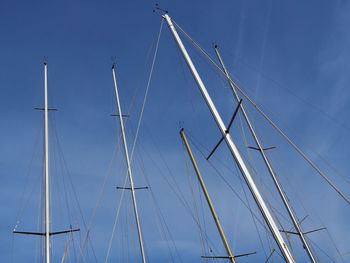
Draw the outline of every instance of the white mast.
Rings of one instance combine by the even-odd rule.
[[[237,164],[253,196],[257,205],[261,212],[285,260],[289,263],[294,263],[295,261],[292,256],[287,245],[284,240],[277,227],[275,222],[268,209],[254,181],[251,176],[249,171],[229,133],[227,133],[227,129],[220,116],[203,83],[196,69],[183,44],[179,36],[176,31],[171,19],[166,13],[163,17],[166,20],[175,40],[199,88],[215,120],[217,125],[221,132],[229,149]]]
[[[283,190],[281,185],[268,159],[264,149],[261,144],[253,127],[251,123],[245,110],[243,105],[241,105],[241,109],[244,117],[247,123],[251,133],[256,143],[266,165],[273,180],[288,213],[299,236],[304,248],[309,256],[311,262],[316,263],[316,260],[315,260],[311,250],[305,237],[294,214],[290,205],[287,197]],[[214,48],[219,60],[225,74],[229,78],[228,72],[224,64],[216,45]],[[230,81],[229,84],[234,94],[235,99],[239,102],[240,98],[233,84]]]
[[[49,153],[48,130],[48,109],[47,86],[47,64],[48,63],[44,62],[44,130],[45,136],[44,134],[45,140],[45,206],[46,204],[45,211],[45,233],[46,241],[45,245],[46,251],[46,263],[50,263],[50,215],[49,196],[50,198],[49,191]]]
[[[46,263],[50,263],[50,236],[60,234],[67,233],[71,233],[76,231],[80,231],[80,229],[74,229],[70,228],[69,230],[60,231],[56,232],[50,232],[50,191],[49,168],[49,142],[48,119],[48,111],[57,109],[48,109],[48,102],[47,79],[47,64],[45,60],[44,65],[44,108],[33,108],[36,110],[44,110],[44,169],[45,183],[44,181],[45,187],[45,217],[43,220],[43,228],[45,225],[45,230],[42,232],[40,232],[16,231],[16,226],[12,233],[45,236],[45,242],[43,246],[45,249],[45,253]]]
[[[116,77],[114,68],[114,64],[112,68],[112,69],[114,84],[116,96],[117,103],[121,129],[124,147],[125,156],[126,160],[128,175],[132,196],[134,211],[136,221],[139,240],[140,250],[141,250],[142,262],[146,263],[145,255],[144,251],[142,235],[141,230],[140,220],[139,219],[137,205],[136,200],[135,191],[132,174],[131,170],[129,157],[126,139],[124,128],[123,117],[120,104],[118,91],[117,86]]]

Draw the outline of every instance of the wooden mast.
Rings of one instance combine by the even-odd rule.
[[[218,230],[223,243],[227,253],[227,255],[231,263],[236,263],[230,247],[217,215],[213,205],[211,201],[210,197],[203,180],[193,155],[187,140],[183,129],[181,129],[180,132],[181,137],[183,141],[187,151],[189,155],[198,179],[202,188],[204,194],[208,204],[214,220]]]

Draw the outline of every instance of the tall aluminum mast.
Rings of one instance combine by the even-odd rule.
[[[243,105],[241,105],[241,109],[244,117],[249,127],[249,129],[255,141],[259,151],[261,154],[264,161],[273,180],[282,200],[287,211],[290,217],[304,247],[312,263],[316,263],[316,262],[310,248],[304,235],[294,214],[286,196],[278,179],[268,159],[264,149],[261,144],[253,127],[248,117]],[[214,48],[221,65],[228,79],[229,79],[229,75],[227,70],[224,64],[221,56],[218,50],[216,44]],[[235,98],[239,103],[240,98],[233,84],[229,81],[230,86],[233,92]]]
[[[46,255],[46,263],[50,263],[50,215],[49,196],[50,198],[49,189],[49,147],[48,136],[49,138],[48,131],[48,112],[47,79],[47,64],[48,63],[44,62],[44,130],[45,136],[44,134],[45,140],[45,235],[46,241],[45,245]]]
[[[122,134],[124,149],[125,156],[126,160],[128,175],[129,180],[130,184],[130,191],[131,189],[133,203],[134,211],[137,227],[139,242],[141,252],[142,260],[143,263],[146,263],[145,255],[144,250],[141,228],[138,212],[136,200],[135,191],[132,174],[131,170],[129,157],[124,127],[123,117],[120,104],[118,91],[116,77],[114,68],[114,64],[112,68],[112,69],[114,85],[115,89],[119,117],[121,130]]]
[[[48,108],[48,102],[47,79],[47,64],[45,60],[44,65],[44,108],[33,108],[36,110],[40,110],[44,111],[44,174],[45,178],[44,182],[45,188],[45,215],[43,221],[43,226],[44,230],[42,232],[24,231],[20,231],[16,230],[17,224],[13,230],[13,233],[20,234],[33,235],[37,235],[45,237],[45,241],[43,245],[44,251],[43,259],[46,263],[50,263],[50,236],[60,234],[67,233],[71,233],[76,231],[80,231],[80,229],[72,229],[72,227],[68,230],[59,231],[55,232],[50,232],[50,189],[49,166],[49,142],[48,119],[48,112],[51,110],[58,110],[56,109],[52,109]]]
[[[175,40],[199,88],[206,102],[221,133],[245,180],[254,198],[256,203],[266,222],[286,262],[291,263],[295,262],[290,252],[288,247],[278,229],[276,224],[267,207],[248,169],[241,156],[239,151],[234,143],[232,138],[228,132],[227,134],[227,129],[220,116],[203,83],[196,69],[183,44],[179,36],[176,31],[171,19],[166,13],[163,17],[166,20]]]

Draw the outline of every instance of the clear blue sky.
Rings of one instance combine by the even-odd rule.
[[[154,50],[147,55],[160,26],[161,16],[152,12],[155,3],[151,1],[14,1],[3,0],[0,4],[0,85],[1,147],[0,156],[1,172],[0,197],[1,203],[0,234],[0,251],[3,262],[10,262],[12,252],[15,262],[33,262],[38,250],[36,237],[13,236],[12,231],[20,205],[25,207],[19,218],[18,230],[37,231],[38,217],[42,141],[40,132],[42,128],[42,114],[31,109],[43,105],[43,60],[47,56],[49,75],[49,104],[59,109],[51,123],[51,136],[56,122],[60,144],[81,208],[85,221],[89,222],[116,146],[120,128],[110,114],[115,112],[114,94],[111,70],[112,60],[115,56],[121,100],[124,112],[131,106],[134,91],[138,90],[127,129],[130,145],[135,132]],[[175,21],[214,57],[212,44],[217,42],[230,72],[237,78],[237,82],[286,132],[339,187],[346,196],[350,196],[349,135],[350,35],[350,4],[346,1],[311,0],[307,1],[244,0],[228,1],[164,1],[158,1],[161,7],[168,10]],[[167,182],[175,178],[190,208],[192,202],[182,145],[178,133],[180,121],[196,143],[210,150],[220,136],[199,92],[167,27],[164,23],[152,80],[133,164],[136,185],[149,184],[141,174],[145,173],[181,258],[174,262],[198,262],[202,253],[220,255],[224,253],[207,208],[201,201],[192,168],[190,170],[202,226],[209,240],[202,251],[195,222]],[[350,252],[349,206],[271,129],[247,103],[248,108],[264,144],[278,146],[269,155],[299,218],[310,215],[302,225],[305,231],[325,225],[334,241],[330,241],[326,231],[309,235],[319,260],[338,254],[331,242],[335,242],[341,253]],[[262,246],[249,212],[198,151],[194,151],[235,254],[257,251],[257,255],[240,259],[239,262],[263,262],[273,245],[258,223]],[[91,237],[98,262],[104,262],[120,193],[114,187],[122,184],[125,173],[122,154],[120,150],[111,170],[111,174],[92,228]],[[156,213],[148,190],[140,190],[137,194],[145,237],[146,249],[150,262],[168,262],[167,246],[158,233]],[[228,122],[236,105],[224,79],[185,41],[194,60],[224,120]],[[246,151],[237,118],[232,133],[244,156],[255,160],[251,168],[263,190],[278,214],[283,225],[287,230],[291,226],[264,169],[257,153]],[[233,160],[223,144],[216,154],[213,164],[243,199],[246,191],[254,212],[258,214],[246,187],[242,187]],[[126,229],[117,229],[112,247],[110,261],[117,260],[122,253],[121,241],[129,230],[130,256],[135,253],[136,235],[129,207],[124,206],[121,221],[131,219]],[[72,204],[72,212],[79,215],[66,220],[60,210],[65,205],[63,200],[61,206],[54,206],[54,232],[71,225],[83,227],[77,206]],[[67,240],[63,237],[54,237],[54,260],[60,262]],[[308,262],[297,238],[292,238],[298,262]],[[52,150],[51,161],[59,163],[59,156],[54,154],[55,142],[51,139]],[[348,262],[350,258],[347,254],[343,259],[335,257],[334,262]],[[60,169],[53,164],[51,172],[60,176]],[[342,176],[323,161],[324,157]],[[20,201],[25,184],[26,189],[24,201]],[[177,255],[170,244],[175,259]],[[95,261],[90,250],[91,262]],[[249,137],[248,144],[254,144]],[[274,262],[280,262],[277,255]]]

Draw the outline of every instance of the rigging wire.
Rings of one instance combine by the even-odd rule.
[[[180,63],[184,77],[184,78],[187,84],[187,79],[185,74],[184,71],[183,63],[181,63],[182,61],[179,56],[179,52],[177,52]],[[192,101],[190,92],[188,92],[189,94],[190,100],[192,107],[193,112],[196,113],[195,109],[194,108],[193,102]],[[199,128],[199,126],[197,122],[197,118],[195,118],[195,122]],[[177,48],[176,50],[178,51]],[[253,219],[254,221],[254,218]]]
[[[296,133],[293,130],[288,123],[278,117],[274,112],[269,106],[265,105],[260,101],[260,104],[276,119],[280,122],[281,122],[285,129],[291,133],[295,137],[300,141],[303,141],[304,146],[317,157],[327,165],[330,169],[347,183],[350,184],[350,181],[337,169],[323,156],[316,150],[310,145],[306,142]]]
[[[275,214],[276,212],[283,216],[284,217],[286,217],[282,215],[278,210],[274,209]],[[252,163],[253,164],[253,162],[251,157],[248,159],[252,160],[249,162],[250,167]],[[256,171],[256,170],[254,166],[254,164],[253,167],[253,171],[257,172]],[[271,193],[271,189],[270,188],[266,188],[270,191]],[[250,153],[248,150],[248,154],[250,157]],[[196,118],[195,120],[197,120]],[[192,104],[192,101],[191,102]],[[271,204],[270,205],[271,207]]]
[[[195,221],[196,223],[201,245],[202,255],[205,255],[205,245],[203,239],[202,229],[200,223],[198,215],[198,212],[193,190],[190,173],[189,170],[188,159],[185,151],[184,144],[183,146],[183,150],[185,159],[187,175],[188,175],[188,179],[191,192],[193,206],[195,217]],[[204,258],[204,262],[208,261],[206,260],[208,259]]]
[[[312,103],[300,96],[291,89],[284,84],[281,84],[280,82],[263,72],[258,70],[257,68],[252,65],[245,62],[242,57],[238,56],[234,54],[224,47],[221,47],[223,50],[233,56],[236,60],[240,61],[240,64],[245,66],[255,72],[259,72],[260,76],[266,80],[270,81],[275,84],[275,85],[279,90],[282,89],[303,103],[311,108],[315,111],[320,113],[329,120],[333,121],[335,123],[341,127],[348,131],[350,131],[350,129],[347,125],[325,111],[323,109]],[[242,82],[240,81],[237,79],[238,82]],[[270,86],[273,87],[273,85]]]
[[[121,134],[118,139],[118,142],[114,150],[113,156],[108,169],[105,177],[104,182],[100,191],[98,199],[94,209],[93,214],[90,220],[89,227],[87,228],[87,232],[83,245],[82,249],[85,247],[92,225],[98,208],[100,203],[101,202],[105,187],[107,183],[109,176],[111,172],[112,165],[116,156],[117,148],[119,149],[120,146]],[[143,71],[141,75],[144,75],[149,56],[152,49],[154,43],[154,39],[153,39],[147,55],[146,62],[145,62]],[[134,93],[131,103],[128,110],[128,115],[129,115],[133,107],[133,106],[136,96],[138,90],[139,89],[137,88]],[[79,255],[78,262],[79,262],[82,255],[82,251],[81,249],[80,253],[80,257]],[[137,87],[141,86],[137,85]],[[140,80],[141,82],[141,77]]]
[[[267,238],[271,244],[272,242],[270,238],[272,237],[268,235],[271,233],[266,229],[265,225],[258,219],[257,215],[255,215],[250,206],[246,195],[246,202],[242,200],[242,199],[239,195],[233,188],[230,184],[221,174],[211,161],[209,161],[209,163],[214,170],[222,179],[225,183],[239,199],[244,205],[252,214],[252,217],[255,222],[256,218],[260,224],[261,225],[262,225],[264,229],[267,234]],[[193,137],[192,136],[188,134],[189,139],[191,142],[200,153],[205,159],[205,157],[204,153],[200,150],[198,146],[194,141]],[[276,212],[279,212],[271,205],[270,201],[269,204],[270,208],[274,211],[275,217],[277,217]],[[241,177],[237,176],[241,183],[241,186],[244,192],[245,192],[242,182]],[[222,163],[224,167],[228,169],[231,173],[231,169],[227,167]],[[260,237],[260,241],[263,248],[264,248],[264,246],[261,238]],[[283,227],[280,221],[279,223],[282,228],[284,228]],[[257,232],[260,236],[258,229],[256,227]],[[240,172],[236,169],[237,174]],[[214,157],[214,159],[216,159],[217,160],[218,159]]]
[[[216,173],[236,196],[248,210],[251,214],[255,227],[258,233],[260,242],[263,249],[265,252],[265,249],[256,224],[256,220],[267,232],[267,230],[265,225],[258,216],[254,212],[251,207],[247,197],[246,192],[243,186],[242,180],[240,176],[238,176],[239,172],[236,166],[236,173],[234,173],[240,181],[242,189],[243,190],[246,201],[243,200],[237,192],[219,171],[209,159],[208,163]],[[190,141],[201,154],[204,158],[206,157],[195,142],[192,136],[187,131],[187,136]],[[225,167],[228,168],[230,172],[232,172],[231,168]],[[213,158],[217,159],[214,155]]]
[[[39,232],[44,232],[45,230],[44,219],[45,211],[44,194],[45,196],[44,189],[45,182],[44,179],[44,155],[43,153],[42,160],[42,164],[41,183],[41,197],[39,201],[40,201],[40,207],[41,213],[38,217],[39,221],[38,219]],[[45,240],[42,236],[40,246],[41,244],[41,252],[40,257],[42,261],[43,262],[44,262],[45,252]],[[41,225],[41,230],[40,228]]]
[[[253,215],[253,211],[250,204],[246,191],[243,184],[243,181],[240,177],[239,180],[241,188],[243,191],[247,206],[250,213],[257,233],[258,233],[259,241],[266,257],[267,257],[267,253],[261,236],[260,232],[257,226],[256,219]],[[264,224],[263,221],[259,220],[264,227],[264,228],[268,242],[269,248],[269,250],[271,250],[270,245],[270,240],[268,239],[268,235],[271,234],[267,229]],[[238,173],[239,173],[237,166],[235,166],[237,174]]]
[[[58,180],[58,177],[56,161],[55,141],[53,139],[53,143],[52,144],[50,139],[50,155],[51,159],[50,164],[50,178],[49,183],[50,195],[49,199],[50,205],[50,232],[54,231],[53,230],[53,225],[58,223],[55,222],[63,223],[62,222],[61,220],[56,220],[56,219],[53,215],[53,204],[52,200],[56,201],[53,191],[53,187],[54,185],[58,192],[60,192],[60,184]],[[53,258],[53,254],[54,248],[56,244],[52,238],[50,238],[50,257]],[[51,139],[53,134],[55,134],[51,131],[54,130],[52,123],[53,122],[52,118],[49,118],[49,122]],[[58,200],[58,208],[55,208],[60,212],[58,213],[62,214],[62,203],[60,197]]]
[[[289,245],[289,247],[294,258],[296,257],[296,256],[293,249],[292,242],[289,235],[285,232],[284,233],[285,228],[284,228],[282,223],[276,213],[277,213],[281,216],[288,222],[289,222],[288,218],[285,218],[283,214],[282,214],[271,205],[270,201],[266,198],[267,202],[279,225],[286,238]],[[258,131],[257,133],[258,127],[255,122],[254,118],[250,118],[251,123],[254,125],[256,135],[258,135]],[[250,114],[249,109],[246,109],[246,111],[248,115]],[[267,188],[272,195],[272,190],[267,187]],[[262,140],[260,135],[259,134],[260,142],[262,141]],[[283,187],[282,190],[284,193]],[[262,184],[264,183],[262,182],[261,182]],[[292,206],[291,209],[293,209]],[[248,149],[247,146],[246,148]],[[282,187],[281,185],[280,187]],[[274,196],[273,194],[272,196]]]
[[[330,186],[349,204],[350,204],[350,200],[327,178],[322,172],[304,153],[287,137],[285,133],[282,132],[277,126],[259,107],[244,93],[242,89],[235,84],[230,77],[226,75],[223,71],[205,51],[173,20],[172,21],[174,24],[191,42],[213,65],[213,66],[217,68],[219,72],[225,76],[229,82],[233,84],[238,91],[244,96],[261,115],[267,120],[284,139],[303,157]]]
[[[185,199],[182,199],[184,196],[176,181],[174,176],[171,171],[163,156],[160,152],[157,146],[154,141],[153,137],[151,135],[148,130],[147,124],[145,124],[146,131],[150,134],[150,137],[155,149],[156,149],[159,155],[171,177],[173,180],[175,185],[176,185],[178,190],[180,194],[177,193],[177,192],[170,183],[167,179],[168,178],[164,177],[162,172],[160,172],[160,173],[165,180],[173,191],[180,201],[182,203],[194,220],[196,222],[197,222],[194,215],[193,215],[192,211],[189,207]],[[149,154],[146,154],[154,164],[154,168],[155,167],[158,169],[160,169],[158,165]],[[172,235],[171,234],[165,222],[165,225],[167,229],[170,236]],[[175,243],[173,242],[175,249],[177,251]],[[173,238],[171,236],[172,242],[173,240]],[[165,221],[164,218],[163,221]]]
[[[41,133],[41,131],[43,128],[43,122],[39,122],[42,124],[38,126],[38,129],[36,133],[34,146],[32,151],[30,161],[25,174],[24,185],[22,192],[20,196],[20,203],[16,214],[14,230],[18,227],[20,223],[20,218],[24,216],[23,215],[31,200],[36,189],[34,186],[30,191],[26,201],[24,200],[25,194],[28,188],[29,183],[29,179],[33,164],[33,163],[39,142],[39,138]],[[10,248],[11,254],[11,262],[15,261],[14,260],[14,234],[15,236],[14,232],[12,235],[11,250]],[[40,221],[41,212],[40,214],[41,206],[41,200],[39,197],[39,202],[38,209],[39,211],[38,222],[37,226],[39,226],[41,219]],[[37,181],[41,182],[42,176],[40,172],[34,179],[35,183]],[[39,238],[36,242],[36,246],[38,246],[38,242],[41,240]],[[37,247],[36,251],[40,251]],[[35,257],[39,256],[35,253]],[[32,184],[35,185],[37,184]]]
[[[207,226],[204,213],[204,209],[201,186],[200,185],[198,181],[199,180],[195,180],[197,183],[199,200],[200,200],[201,209],[198,211],[201,212],[202,220],[203,224],[202,231],[204,231],[203,235],[205,238],[206,244],[205,242],[206,248],[207,251],[208,249],[211,253],[214,248],[213,248],[209,245],[208,238],[207,230]],[[187,166],[189,162],[187,158]],[[215,259],[212,260],[216,261]]]
[[[343,262],[344,262],[342,258],[341,254],[334,241],[330,235],[330,234],[327,228],[326,229],[330,239],[331,240],[333,245],[337,251],[338,255],[338,257],[340,257]],[[320,158],[324,160],[326,163],[327,161],[327,160],[323,158],[320,154],[316,153],[319,157]],[[288,182],[290,186],[291,184],[287,177],[283,174],[283,175],[286,179]],[[299,200],[300,203],[304,209],[305,212],[307,213],[307,212],[301,201]],[[285,233],[288,239],[289,242],[289,235],[286,233]],[[291,206],[291,208],[295,214],[295,212],[294,209]],[[329,163],[328,164],[331,168],[331,164]],[[293,191],[296,193],[298,193],[295,190]],[[343,178],[344,180],[346,179],[344,178]],[[322,223],[323,225],[325,224],[323,223]],[[340,175],[341,177],[341,174]],[[299,188],[300,190],[300,187]]]
[[[104,191],[106,185],[111,172],[112,165],[116,156],[117,151],[118,152],[117,147],[119,150],[120,144],[121,134],[118,139],[118,142],[114,150],[113,156],[108,169],[105,177],[104,182],[100,191],[98,199],[94,209],[93,214],[90,220],[85,239],[83,243],[82,250],[81,248],[79,259],[78,257],[78,262],[80,261],[82,254],[82,252],[86,244],[87,240],[88,238],[89,240],[89,234],[95,217],[100,203],[101,202]],[[134,93],[131,104],[130,105],[128,111],[128,116],[133,107],[134,101],[136,97],[136,95],[138,88],[134,91]],[[147,57],[142,75],[144,75],[145,70],[148,59],[153,46],[154,40],[154,38],[149,49]],[[137,85],[137,87],[141,86]]]
[[[162,29],[164,21],[161,18],[161,22],[157,40],[156,44],[150,72],[148,79],[142,107],[140,115],[137,126],[136,134],[134,139],[133,146],[131,151],[131,155],[130,162],[132,161],[133,156],[138,136],[144,111],[146,103],[152,77],[156,58],[157,56],[159,45]],[[127,176],[124,183],[124,187],[122,192],[122,196],[119,203],[113,227],[113,229],[109,243],[108,249],[107,252],[106,261],[104,262],[107,262],[109,255],[115,231],[116,226],[119,216],[120,209],[124,194],[125,187],[127,182]],[[129,111],[130,113],[131,108],[132,105],[136,95],[136,90],[135,93],[133,97],[131,106],[130,105]],[[135,255],[136,253],[136,247],[135,249]],[[151,46],[152,47],[153,45],[153,41]]]
[[[347,201],[348,201],[339,191],[338,193]],[[314,169],[315,167],[309,162],[313,167]],[[329,184],[330,182],[326,180]],[[317,172],[320,172],[318,169]],[[304,156],[303,156],[304,158],[306,157]],[[335,185],[330,185],[333,186],[334,186]],[[323,178],[322,174],[321,175]],[[335,190],[337,190],[336,188]],[[231,80],[231,82],[232,82],[232,81]],[[292,144],[292,146],[293,146],[293,145]],[[299,151],[299,153],[300,153],[300,152]],[[333,187],[333,188],[334,188],[335,187]]]
[[[74,186],[71,180],[70,174],[68,170],[68,167],[65,161],[62,148],[59,139],[56,118],[55,114],[52,114],[53,118],[52,132],[54,140],[54,146],[57,150],[54,150],[54,155],[57,152],[58,157],[61,168],[61,173],[59,173],[61,176],[63,184],[65,204],[68,215],[69,222],[71,227],[73,225],[73,221],[76,221],[76,224],[79,225],[78,218],[74,216],[74,213],[70,210],[74,208],[69,205],[70,202],[73,207],[73,200],[76,204],[78,206],[78,210],[82,219],[83,223],[86,229],[86,226],[82,212],[76,193]],[[69,234],[71,237],[72,248],[74,255],[75,262],[77,260],[76,247],[73,236],[73,232],[67,234],[67,238],[69,238]],[[80,240],[81,242],[81,233],[78,233]],[[68,253],[68,258],[70,261],[70,253]],[[69,191],[69,185],[72,191]],[[72,196],[72,192],[75,194]],[[68,239],[67,239],[67,241],[71,239]],[[78,245],[79,247],[79,242]],[[58,172],[57,173],[58,176]]]
[[[161,22],[157,40],[155,48],[155,50],[152,62],[150,73],[149,75],[145,93],[143,102],[137,126],[136,134],[134,140],[131,152],[131,155],[130,162],[132,161],[135,148],[142,120],[145,107],[147,99],[151,81],[153,73],[155,62],[157,56],[159,45],[162,29],[164,22],[162,18]],[[114,233],[115,227],[115,225],[114,225],[112,234],[110,242],[110,246],[111,244]],[[118,218],[120,206],[119,205],[115,223],[116,224]],[[108,255],[109,255],[110,247],[109,247],[108,251]],[[136,256],[136,246],[134,250]],[[108,257],[107,255],[106,260],[107,262]],[[124,194],[124,190],[123,188],[123,192]],[[126,180],[125,183],[126,185]]]
[[[269,186],[264,183],[261,177],[260,178],[260,183],[259,183],[257,179],[256,182],[260,184],[262,190],[262,193],[276,220],[280,227],[283,233],[284,229],[285,230],[282,223],[277,215],[277,213],[281,216],[287,221],[289,221],[290,220],[286,219],[284,215],[280,213],[277,209],[273,207],[265,192],[265,188],[266,189],[270,192],[272,197],[274,197],[270,188]],[[239,114],[241,132],[243,135],[244,140],[244,145],[249,157],[249,162],[253,162],[253,159],[250,153],[247,142],[245,133],[244,132],[241,114]],[[289,235],[285,232],[284,233],[287,239],[289,246],[294,257],[296,257],[295,256],[292,245]],[[251,123],[254,124],[254,118],[250,118]],[[256,136],[257,134],[256,129],[257,131],[257,125],[254,125],[255,129]],[[249,109],[246,109],[246,114],[249,115]],[[260,174],[256,173],[257,177]],[[278,202],[278,200],[274,198],[277,202]],[[261,142],[261,138],[259,135],[260,140]],[[270,250],[271,252],[271,247]]]
[[[132,161],[132,159],[134,151],[138,136],[142,119],[147,99],[151,81],[153,73],[155,62],[157,56],[159,45],[162,29],[164,21],[165,20],[161,19],[161,23],[158,36],[154,54],[153,58],[150,72],[147,84],[145,93],[142,107],[139,119],[137,126],[136,134],[134,140],[131,152],[131,156],[130,160]]]
[[[87,226],[85,220],[83,216],[82,210],[79,203],[76,191],[73,184],[72,179],[68,170],[68,166],[63,154],[63,152],[59,138],[57,134],[57,123],[55,123],[53,131],[53,135],[55,136],[57,147],[58,154],[60,158],[59,157],[60,164],[62,168],[62,177],[66,176],[68,180],[63,180],[65,185],[65,191],[67,191],[66,189],[68,189],[68,185],[69,185],[72,191],[71,190],[70,196],[70,200],[74,200],[79,212],[81,218],[82,220],[83,226],[87,231]],[[93,247],[90,239],[89,237],[90,242],[90,246],[92,250],[92,252],[96,262],[97,262],[97,258]],[[72,213],[68,211],[68,213],[70,216],[71,219],[72,217]],[[65,193],[67,193],[66,199],[67,197],[68,199],[68,192]]]
[[[282,174],[293,191],[299,203],[301,208],[303,209],[306,214],[308,214],[308,212],[304,204],[306,202],[301,200],[306,199],[311,206],[309,195],[307,195],[304,191],[302,187],[297,180],[293,180],[297,185],[297,190],[296,190],[291,182],[284,172],[280,173]],[[344,261],[342,255],[333,238],[328,229],[327,227],[325,230],[327,234],[329,239],[336,250],[339,258],[340,258],[343,263]],[[313,207],[311,207],[312,213],[315,214],[321,224],[322,227],[325,227],[325,225],[321,219],[321,218]],[[277,159],[273,158],[273,156],[272,156],[271,160],[272,159],[279,170],[283,170],[282,166],[287,166],[285,165],[280,165]],[[311,217],[311,219],[314,226],[315,224],[314,219],[313,221]],[[303,199],[300,195],[301,192],[303,195]]]
[[[315,246],[324,254],[328,257],[328,259],[336,263],[326,252],[322,249],[314,242],[310,239],[308,240]]]
[[[316,150],[310,145],[306,142],[305,141],[303,143],[306,148],[322,161],[336,174],[341,178],[347,183],[350,184],[350,181],[337,169],[332,165],[330,161],[329,161]],[[285,129],[291,133],[295,137],[300,141],[303,141],[303,140],[298,134],[293,131],[293,128],[289,127],[291,126],[283,120],[279,118],[269,106],[265,105],[261,102],[259,103],[263,105],[264,108],[266,108],[268,112],[269,111],[272,116],[280,122],[281,122]]]
[[[160,158],[164,164],[169,174],[177,188],[176,190],[168,180],[163,174],[160,169],[158,165],[154,160],[150,154],[146,155],[153,163],[154,167],[156,167],[160,172],[160,174],[167,183],[170,188],[174,193],[189,215],[193,220],[197,226],[198,227],[196,218],[190,206],[184,198],[185,195],[184,195],[175,178],[169,166],[165,160],[163,155],[161,153],[157,145],[154,141],[154,139],[148,128],[146,123],[145,125],[145,129],[148,133],[154,148],[159,155]],[[213,247],[213,243],[206,237],[211,245]],[[168,230],[169,232],[170,234],[170,230]]]
[[[25,174],[24,185],[20,198],[20,203],[15,219],[15,227],[13,228],[16,228],[19,223],[19,218],[22,217],[24,210],[27,206],[30,198],[28,198],[26,203],[23,205],[24,200],[24,196],[26,191],[28,187],[29,175],[30,175],[35,155],[36,150],[41,132],[40,132],[43,128],[43,124],[42,122],[37,131],[37,133],[33,149],[32,151],[30,161],[27,170]],[[37,178],[37,179],[40,178],[40,174]],[[31,191],[33,191],[32,194],[34,191],[34,189]]]
[[[198,120],[199,119],[198,114],[195,108],[195,106],[193,102],[193,99],[191,95],[190,89],[188,88],[189,84],[187,77],[186,78],[184,63],[183,59],[181,59],[180,52],[177,48],[175,48],[177,55],[180,67],[181,67],[183,75],[183,77],[186,83],[186,90],[188,94],[187,96],[189,99],[191,105],[192,111],[193,112],[195,116],[194,120],[197,130],[200,130],[200,126]],[[180,125],[181,127],[181,124]]]
[[[158,217],[157,218],[157,225],[160,233],[163,239],[167,244],[168,250],[170,257],[170,261],[174,262],[174,260],[173,256],[171,252],[170,246],[166,236],[167,232],[168,233],[178,256],[181,256],[178,252],[173,238],[166,223],[164,216],[158,204],[157,200],[153,191],[153,187],[151,187],[151,184],[148,176],[146,170],[144,163],[140,156],[136,155],[141,170],[149,190],[152,202],[153,208]],[[140,145],[144,153],[145,152],[144,147],[143,149],[142,144],[138,143],[140,148]],[[179,257],[181,262],[183,262],[182,261],[181,257]]]
[[[253,161],[253,159],[249,151],[248,150],[247,138],[245,133],[241,114],[239,112],[239,115],[240,125],[239,125],[242,139],[243,142],[246,150],[248,154],[248,162],[252,167],[254,171],[254,173],[251,173],[253,177],[254,178],[257,172],[255,164]],[[257,232],[259,237],[260,242],[265,254],[265,257],[267,257],[267,253],[265,249],[259,232],[255,221],[254,217],[252,216],[253,221]],[[239,177],[240,179],[240,184],[245,196],[247,204],[250,206],[246,192],[244,186],[243,188],[243,183],[241,179],[241,177]],[[270,246],[271,242],[269,238],[269,233],[270,233],[265,227],[265,232],[269,247]],[[237,174],[241,173],[238,171],[237,166],[235,166]],[[262,193],[266,200],[266,195],[265,197],[263,190]],[[256,179],[255,177],[255,182],[258,183]],[[271,252],[271,247],[268,248]]]
[[[197,111],[196,111],[192,96],[189,88],[189,83],[187,78],[185,72],[184,62],[180,55],[180,51],[176,48],[178,60],[181,67],[184,79],[186,83],[186,92],[187,90],[189,100],[191,105],[192,111],[196,117],[194,119],[195,125],[197,128],[197,130],[200,130],[200,126],[198,120],[199,120]],[[206,232],[206,226],[205,219],[203,211],[204,211],[203,207],[202,196],[200,193],[199,195],[202,208],[201,213],[202,211],[202,220],[204,225],[203,227],[204,231],[204,235],[206,238],[206,244],[207,248],[211,248],[209,250],[211,253],[213,249],[209,246],[207,233]],[[214,258],[212,258],[212,261],[218,261]],[[198,183],[198,188],[200,188],[200,186]],[[201,192],[199,189],[199,193]]]
[[[137,256],[136,241],[135,234],[131,235],[130,236],[130,240],[132,247],[132,249],[130,249],[130,254],[132,250],[133,251],[133,255],[135,260]],[[127,221],[130,223],[133,215],[132,210],[132,200],[133,199],[129,198],[127,203],[128,207],[127,211],[129,212],[129,218],[131,218]],[[135,232],[135,228],[129,224],[129,228]],[[131,233],[131,231],[127,232],[130,233]]]
[[[184,197],[185,196],[182,191],[181,188],[177,182],[174,175],[171,170],[163,155],[161,153],[159,149],[152,136],[150,136],[151,140],[152,143],[154,148],[158,154],[160,159],[165,167],[172,180],[172,184],[168,179],[162,172],[157,162],[153,159],[151,155],[147,155],[153,163],[154,167],[158,169],[160,174],[165,181],[178,199],[183,206],[191,217],[195,220],[192,210],[190,206]],[[150,133],[147,127],[147,124],[145,124],[146,131],[150,134]],[[175,189],[173,185],[173,183],[175,185]]]
[[[122,191],[121,196],[116,212],[116,216],[114,221],[112,233],[110,239],[108,246],[107,253],[105,261],[105,263],[109,262],[108,261],[109,256],[111,248],[114,235],[117,223],[119,216],[120,210],[124,196],[125,190],[126,185],[128,180],[127,175],[127,171],[126,173],[124,183]]]
[[[184,68],[183,61],[180,57],[180,55],[178,49],[175,50],[177,50],[177,54],[179,59],[182,70],[186,83],[188,83],[188,80],[187,80]],[[192,111],[197,115],[195,109],[192,99],[191,92],[190,94],[189,89],[187,89],[189,98],[190,98],[190,102],[192,107]],[[200,118],[196,117],[198,118],[195,118],[195,122],[197,126],[197,129],[200,130],[199,127],[198,121],[196,121]],[[261,239],[260,237],[260,239],[262,247],[264,247],[263,243]],[[256,227],[257,233],[258,231],[259,237],[261,236],[260,235],[258,230]],[[250,208],[249,206],[250,211],[253,211]],[[253,169],[255,172],[254,166]],[[227,181],[226,183],[229,185]],[[249,203],[247,199],[248,205]],[[254,216],[253,219],[254,220],[255,220]],[[242,183],[241,186],[243,187]],[[203,153],[202,155],[204,156]],[[216,169],[215,167],[214,169]],[[209,162],[210,164],[210,161]],[[265,252],[265,249],[264,250]]]
[[[89,234],[94,220],[103,195],[105,187],[106,187],[109,177],[110,176],[113,163],[119,151],[120,146],[121,134],[118,138],[117,143],[113,152],[113,154],[108,168],[106,174],[105,178],[100,191],[99,194],[93,213],[86,231],[86,235],[85,236],[84,241],[80,250],[79,256],[77,262],[79,262],[83,255],[83,251],[85,248],[87,241],[90,240]]]
[[[328,259],[320,261],[318,262],[320,263],[324,263],[329,261],[333,259],[335,259],[339,257],[339,254],[338,256]],[[342,256],[347,255],[349,255],[350,253],[350,252],[345,252],[347,253],[343,253]]]

